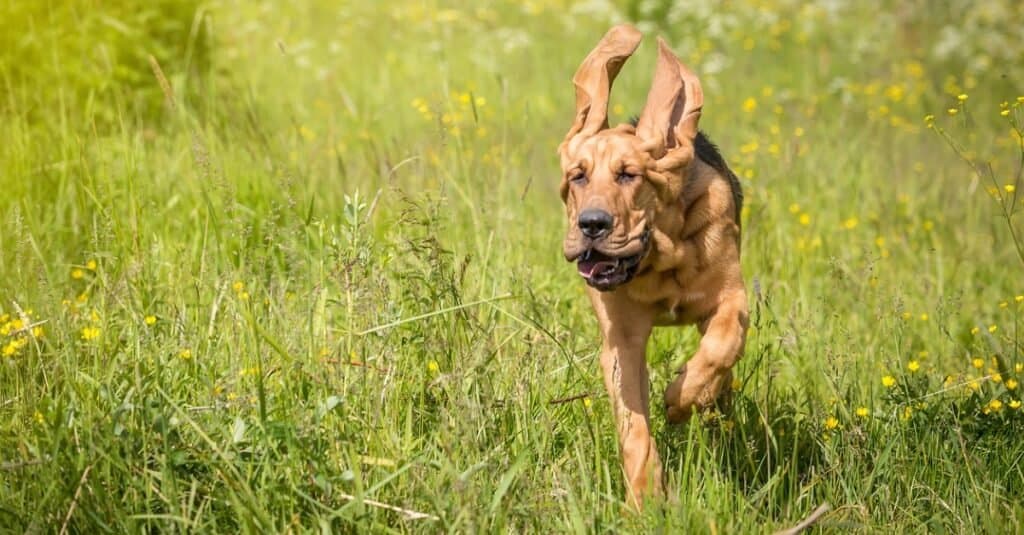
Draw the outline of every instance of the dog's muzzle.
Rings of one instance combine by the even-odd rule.
[[[610,291],[628,282],[635,276],[642,261],[649,251],[650,243],[650,229],[646,229],[638,238],[641,243],[640,252],[626,256],[619,256],[603,252],[593,246],[585,251],[577,258],[577,266],[578,272],[590,286],[600,291]]]

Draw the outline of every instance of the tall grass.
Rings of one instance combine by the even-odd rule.
[[[833,507],[817,524],[837,531],[1018,532],[1024,529],[1022,414],[1024,278],[1016,247],[1022,234],[1019,161],[1022,79],[1019,2],[959,2],[937,8],[932,2],[498,3],[165,2],[143,6],[85,1],[11,2],[0,8],[0,319],[0,525],[13,531],[136,531],[769,532],[797,524],[822,502]],[[558,197],[554,150],[571,116],[571,72],[609,24],[625,20],[664,36],[701,76],[708,96],[702,126],[720,146],[746,187],[743,258],[752,305],[751,330],[730,413],[705,415],[683,428],[653,420],[671,491],[666,503],[626,514],[615,436],[596,361],[599,338],[580,283],[558,254],[565,219]],[[656,331],[648,353],[653,389],[660,392],[698,343],[693,329]],[[641,107],[653,67],[650,37],[622,73],[613,96],[612,121],[624,121]],[[941,128],[961,153],[952,150],[927,127]]]

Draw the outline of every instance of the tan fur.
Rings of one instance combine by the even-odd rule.
[[[654,326],[696,324],[702,335],[699,347],[664,393],[666,416],[672,422],[686,421],[695,410],[711,407],[730,390],[731,368],[742,355],[748,319],[747,301],[740,266],[740,228],[729,177],[695,156],[694,143],[704,98],[698,80],[659,38],[659,58],[651,90],[637,126],[623,125],[608,129],[607,112],[610,87],[621,66],[638,45],[641,33],[627,24],[612,28],[584,61],[573,80],[577,90],[576,118],[559,150],[563,172],[562,195],[570,225],[563,247],[567,259],[574,260],[590,248],[619,259],[643,254],[633,278],[606,292],[587,287],[603,340],[600,359],[617,424],[629,502],[639,508],[644,497],[663,493],[661,464],[649,429],[649,386],[645,355],[647,340]],[[583,210],[597,208],[614,215],[614,223],[608,235],[596,241],[581,234],[576,219]]]

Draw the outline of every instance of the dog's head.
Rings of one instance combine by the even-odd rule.
[[[641,33],[631,26],[622,24],[611,29],[583,61],[573,78],[576,91],[576,113],[574,122],[559,149],[563,178],[560,190],[570,224],[564,243],[565,259],[577,262],[579,274],[595,289],[606,291],[630,282],[651,250],[651,237],[657,216],[664,210],[678,205],[685,177],[694,159],[694,144],[704,97],[697,77],[684,66],[660,38],[657,65],[647,101],[636,125],[623,124],[610,129],[607,122],[608,101],[612,83],[624,63],[640,43]]]

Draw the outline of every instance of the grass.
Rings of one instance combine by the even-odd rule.
[[[1018,256],[1024,189],[1020,174],[1023,77],[1019,2],[905,3],[746,1],[683,10],[667,3],[449,3],[396,1],[383,4],[160,2],[76,2],[10,2],[0,8],[0,187],[0,526],[10,531],[391,532],[769,532],[795,525],[823,501],[833,508],[817,525],[828,531],[1017,532],[1024,530],[1024,416],[1019,404],[1024,376],[1024,262]],[[655,411],[654,426],[672,493],[667,503],[627,514],[614,432],[596,360],[599,338],[580,281],[558,255],[564,226],[554,149],[570,124],[573,70],[611,22],[638,22],[649,36],[622,74],[613,96],[613,123],[640,110],[653,67],[653,33],[663,33],[703,80],[707,101],[702,123],[745,183],[743,263],[752,304],[752,326],[732,411],[673,428]],[[692,328],[657,331],[648,354],[655,397],[698,343]]]

